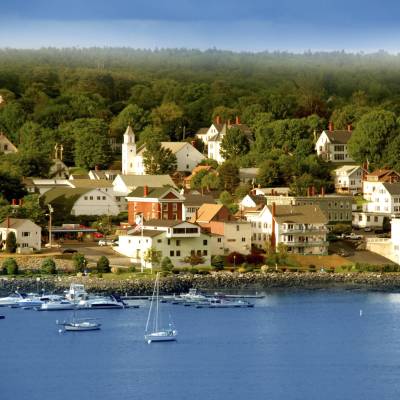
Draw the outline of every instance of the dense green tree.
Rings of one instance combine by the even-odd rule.
[[[270,187],[279,186],[281,182],[281,176],[278,163],[274,161],[269,159],[261,163],[259,168],[259,172],[257,176],[257,183],[264,187]]]
[[[49,274],[53,275],[57,273],[57,268],[54,259],[50,258],[45,258],[47,259],[44,259],[41,265],[41,272],[45,274]]]
[[[146,149],[143,154],[143,162],[146,173],[151,175],[170,174],[176,171],[177,165],[177,161],[175,156],[170,149],[162,147],[159,142],[152,141],[146,145]]]
[[[17,133],[21,127],[25,122],[27,118],[27,115],[22,106],[16,101],[13,101],[0,108],[0,131],[4,131],[7,135],[10,140],[16,145],[18,146],[19,138]]]
[[[23,197],[26,193],[26,191],[20,177],[13,176],[7,172],[0,169],[0,197],[1,197],[9,201],[13,199],[19,199]]]
[[[173,139],[179,140],[182,139],[182,135],[177,133],[182,127],[182,119],[183,113],[182,109],[178,105],[173,102],[163,103],[158,107],[153,109],[151,113],[151,118],[154,126],[160,128],[163,133],[169,135]]]
[[[223,189],[233,193],[236,188],[239,184],[240,181],[239,176],[239,169],[235,162],[230,161],[226,161],[218,168],[218,172],[221,182],[221,186]]]
[[[220,148],[220,152],[223,158],[227,160],[236,158],[244,155],[249,152],[250,147],[250,143],[248,137],[238,128],[230,128],[223,137],[221,143]]]
[[[206,189],[208,191],[215,190],[219,188],[221,184],[219,176],[215,173],[209,173],[202,177],[201,182],[200,184],[202,189]]]
[[[110,264],[109,259],[105,256],[101,256],[98,260],[96,266],[98,272],[103,273],[107,273],[111,272]]]
[[[15,233],[13,231],[9,231],[11,232],[8,232],[5,243],[5,248],[8,253],[15,253],[17,248],[17,242]]]
[[[7,258],[3,261],[2,265],[3,271],[4,271],[8,274],[6,275],[17,275],[19,271],[18,265],[16,260],[13,258]]]
[[[80,253],[74,253],[72,257],[73,267],[74,265],[74,271],[78,273],[80,272],[81,274],[85,270],[88,263],[88,262],[84,255]]]
[[[113,119],[110,126],[112,135],[117,137],[121,137],[129,124],[135,132],[142,130],[145,122],[145,115],[144,110],[135,104],[129,104]]]

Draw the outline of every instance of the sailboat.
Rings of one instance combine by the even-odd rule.
[[[170,323],[168,328],[163,328],[159,326],[160,322],[159,291],[159,273],[157,273],[152,296],[151,303],[149,311],[144,335],[145,339],[149,344],[153,342],[176,341],[178,332],[176,331]]]

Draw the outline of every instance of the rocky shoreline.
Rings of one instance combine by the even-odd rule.
[[[242,274],[226,272],[219,272],[208,275],[172,275],[161,278],[160,289],[162,293],[169,294],[187,292],[189,288],[194,287],[205,291],[248,292],[258,292],[274,290],[309,290],[330,289],[383,291],[387,292],[400,291],[400,273],[394,273],[379,274],[369,273],[336,274],[322,273],[248,273]],[[83,283],[89,292],[137,296],[151,294],[153,286],[153,279],[117,279],[109,280],[97,277],[57,276],[49,276],[40,278],[39,286],[47,292],[53,292],[60,293],[67,289],[71,283]],[[12,278],[2,277],[0,281],[0,290],[2,294],[18,290],[22,292],[37,291],[38,283],[35,277],[23,278]]]

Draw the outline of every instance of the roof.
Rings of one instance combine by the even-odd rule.
[[[176,220],[166,220],[152,219],[154,220],[144,221],[144,226],[164,227],[173,227],[180,224],[187,222],[188,221]]]
[[[214,124],[214,125],[218,131],[219,132],[208,140],[211,141],[221,141],[224,134],[226,134],[227,129],[237,128],[238,129],[247,136],[252,137],[252,132],[249,126],[245,124],[229,124],[231,125],[223,124]]]
[[[196,133],[196,135],[204,135],[208,132],[209,128],[200,128]]]
[[[189,145],[193,147],[190,143],[186,142],[161,142],[161,146],[165,149],[167,149],[171,150],[172,153],[175,154],[178,152],[187,145]],[[146,149],[146,147],[147,146],[143,145],[138,149],[137,153],[138,155],[142,155]]]
[[[197,218],[196,220],[196,216],[193,216],[190,221],[191,222],[204,222],[208,223],[209,222],[217,215],[220,210],[224,208],[224,205],[220,204],[212,204],[204,203],[199,209],[197,213]]]
[[[162,197],[172,189],[177,190],[169,186],[159,187],[148,187],[148,195],[144,197],[144,186],[137,186],[132,192],[127,195],[127,197],[131,197],[150,198],[158,198]]]
[[[185,199],[184,204],[185,206],[196,205],[200,205],[200,206],[206,203],[209,204],[215,204],[215,201],[213,197],[209,195],[186,194],[184,195]]]
[[[135,187],[147,185],[151,187],[161,187],[165,186],[176,187],[176,186],[172,179],[169,175],[117,175],[124,183],[128,188],[135,188]]]
[[[312,224],[314,223],[325,224],[329,221],[319,206],[313,205],[294,206],[290,205],[275,205],[275,221],[279,223],[296,223]],[[268,208],[272,214],[272,205],[269,205]]]
[[[70,175],[69,179],[72,180],[89,179],[90,179],[89,175],[87,174],[73,174],[75,173],[71,174]]]
[[[331,143],[340,144],[347,144],[352,134],[352,131],[344,130],[334,130],[332,131],[327,130],[323,131],[328,137],[331,142]]]
[[[103,180],[83,179],[79,179],[77,180],[68,181],[70,185],[76,188],[96,189],[105,188],[112,188],[113,186],[111,181],[109,180]]]
[[[60,188],[55,188],[45,192],[42,196],[45,204],[51,203],[54,207],[56,211],[60,213],[64,213],[67,215],[70,213],[76,201],[83,195],[93,189],[81,188],[66,188],[62,187]]]
[[[159,235],[165,233],[165,231],[149,230],[143,229],[143,236],[146,237],[154,237]],[[127,234],[130,236],[142,236],[142,231],[140,230],[136,230]]]
[[[367,173],[366,179],[367,181],[384,182],[389,182],[393,181],[393,175],[395,175],[400,178],[400,174],[396,171],[392,169],[378,169],[368,174]]]
[[[399,182],[393,183],[386,182],[382,184],[388,192],[392,195],[400,195],[400,184]]]
[[[0,225],[0,228],[8,228],[8,222],[9,224],[9,228],[16,229],[17,229],[23,225],[27,222],[36,225],[34,222],[28,219],[21,219],[13,218],[9,218],[9,222],[7,221],[7,217]]]
[[[349,175],[350,175],[358,169],[362,168],[361,167],[357,165],[344,165],[334,170],[335,174],[339,174],[343,173]]]

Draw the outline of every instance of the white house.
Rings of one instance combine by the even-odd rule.
[[[162,187],[166,186],[173,187],[177,187],[169,175],[118,175],[112,183],[115,192],[121,195],[126,196],[138,187],[143,187],[147,185],[149,187]]]
[[[119,245],[115,249],[121,254],[131,258],[132,262],[141,264],[143,267],[148,268],[152,267],[151,262],[146,261],[146,255],[151,248],[159,253],[160,261],[165,257],[169,257],[175,267],[189,264],[183,260],[187,257],[195,255],[203,258],[203,262],[199,265],[210,265],[211,260],[210,247],[210,236],[201,232],[201,228],[198,225],[184,221],[174,220],[152,220],[150,221],[145,221],[142,230],[140,225],[134,229],[129,230],[125,235],[120,235],[118,241]]]
[[[330,161],[336,163],[351,162],[355,162],[350,156],[348,152],[348,142],[351,137],[352,133],[351,125],[349,125],[347,130],[334,130],[332,122],[331,124],[330,122],[328,130],[323,130],[316,143],[315,148],[318,155],[319,156],[326,161]]]
[[[288,252],[294,254],[327,254],[328,247],[328,243],[326,239],[328,219],[318,206],[308,205],[304,206],[278,205],[273,204],[265,207],[260,211],[252,211],[245,214],[246,219],[251,222],[252,230],[252,244],[258,247],[262,248],[268,243],[275,248],[280,244],[286,246]]]
[[[104,188],[62,188],[52,189],[46,192],[42,197],[45,204],[51,204],[56,213],[67,215],[118,215],[121,207],[120,203],[114,195],[112,189]]]
[[[22,253],[23,252],[27,252],[30,250],[41,250],[41,227],[36,224],[30,220],[26,219],[6,218],[0,225],[0,243],[4,246],[7,236],[9,232],[14,232],[16,239],[18,248],[17,251]]]
[[[364,203],[357,210],[353,212],[353,225],[360,228],[371,227],[377,227],[381,228],[385,217],[390,219],[392,215],[400,215],[400,182],[392,183],[384,182],[363,181],[363,191]]]
[[[333,171],[335,190],[338,193],[350,193],[354,194],[358,193],[362,191],[362,184],[364,172],[360,166],[349,165],[345,165],[338,168]]]
[[[124,135],[124,142],[122,145],[122,175],[128,175],[132,174],[139,175],[146,175],[143,159],[144,152],[146,151],[146,146],[143,145],[139,148],[136,147],[135,136],[132,129],[129,125]],[[166,149],[169,149],[176,156],[177,162],[177,172],[190,172],[201,162],[204,157],[191,143],[185,142],[161,142],[161,146]]]

